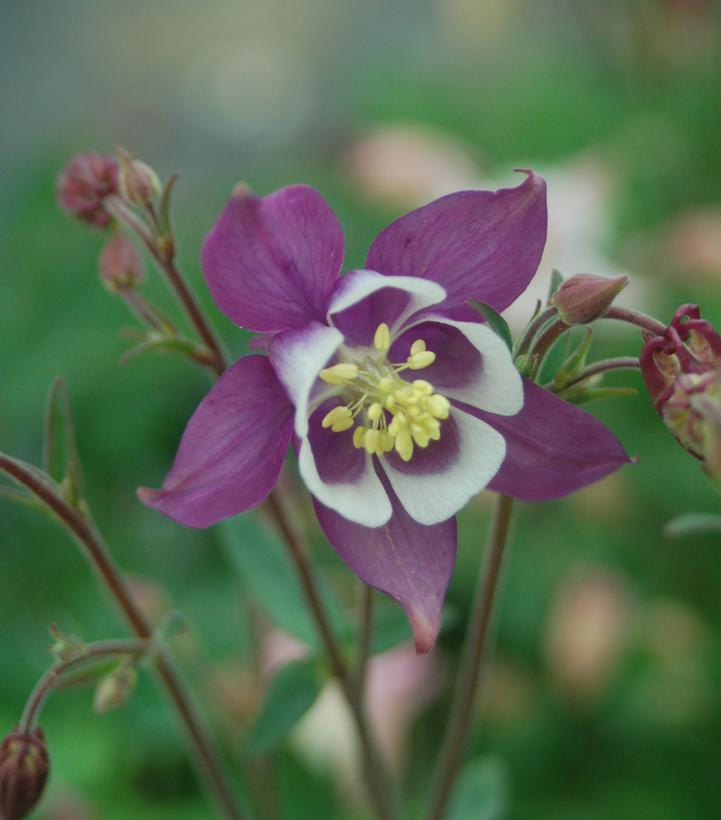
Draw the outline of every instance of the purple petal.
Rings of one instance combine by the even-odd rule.
[[[202,263],[208,285],[217,304],[229,318],[241,326],[254,331],[279,331],[301,327],[314,319],[324,321],[328,298],[340,270],[344,251],[344,239],[338,220],[321,195],[310,187],[298,185],[284,188],[266,197],[257,197],[244,190],[237,193],[227,204],[220,218],[207,237],[202,252]]]
[[[501,416],[467,408],[472,413],[495,427],[506,438],[507,454],[501,469],[489,485],[490,489],[528,501],[542,501],[564,496],[603,477],[631,461],[620,442],[601,422],[583,410],[564,401],[557,396],[524,379],[524,408],[515,416]]]
[[[332,546],[353,572],[365,582],[397,600],[405,609],[413,629],[417,653],[425,653],[432,649],[439,631],[443,603],[455,561],[457,540],[456,523],[454,518],[432,526],[420,525],[409,516],[388,487],[394,511],[390,520],[384,526],[370,529],[351,522],[314,500],[314,506],[321,527]]]
[[[224,518],[232,516],[258,504],[266,497],[276,483],[291,438],[293,410],[266,356],[251,355],[240,359],[218,380],[196,410],[186,427],[172,467],[165,479],[161,490],[142,488],[137,492],[142,501],[181,523],[193,527],[207,527]]]
[[[442,302],[446,296],[444,289],[434,282],[413,277],[391,277],[367,270],[356,270],[350,272],[338,281],[330,302],[328,312],[331,323],[342,332],[346,343],[353,346],[371,345],[377,326],[384,321],[393,332],[399,328],[407,318],[419,311]]]
[[[442,311],[453,318],[479,322],[479,315],[465,304],[470,299],[483,301],[499,311],[505,309],[523,292],[536,272],[545,245],[547,221],[545,182],[531,171],[518,187],[495,191],[465,191],[443,197],[398,219],[378,235],[369,251],[366,267],[390,275],[407,275],[431,279],[442,285],[449,294]]]

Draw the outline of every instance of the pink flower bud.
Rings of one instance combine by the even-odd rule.
[[[640,356],[641,370],[649,394],[656,410],[682,446],[702,461],[715,479],[721,476],[721,336],[710,323],[700,318],[700,309],[695,305],[683,305],[676,312],[664,334],[647,338]]]
[[[37,728],[28,734],[16,730],[6,737],[0,746],[0,816],[5,820],[20,820],[28,815],[41,796],[49,774],[49,759],[42,729]]]
[[[558,309],[561,319],[568,325],[588,324],[600,318],[608,311],[617,295],[625,288],[629,281],[626,275],[610,278],[587,274],[579,274],[572,277],[562,283],[551,299],[551,303]]]
[[[123,149],[118,149],[120,166],[119,173],[119,190],[122,197],[128,204],[136,206],[145,205],[154,200],[161,190],[160,181],[156,173],[150,166],[134,157],[128,152]]]
[[[101,253],[99,264],[100,278],[103,285],[112,293],[117,293],[136,288],[142,281],[144,277],[144,265],[141,255],[131,240],[121,233],[115,233],[106,243]]]
[[[105,210],[103,201],[107,196],[118,193],[118,165],[115,158],[94,153],[76,155],[64,168],[57,181],[57,197],[62,208],[76,218],[90,225],[101,229],[107,226],[112,218]]]

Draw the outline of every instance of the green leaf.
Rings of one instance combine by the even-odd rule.
[[[171,196],[175,185],[179,177],[179,174],[173,174],[164,187],[161,197],[159,212],[159,218],[160,226],[163,236],[171,237],[172,232],[170,210]]]
[[[508,816],[510,791],[506,767],[500,759],[495,757],[486,757],[469,762],[463,769],[459,776],[447,820],[501,820]]]
[[[513,344],[511,332],[507,323],[500,314],[487,304],[477,301],[471,300],[467,303],[480,313],[488,323],[491,328],[504,342],[507,346],[509,350],[512,350]]]
[[[556,373],[567,358],[569,354],[570,334],[566,332],[554,342],[547,352],[542,363],[537,381],[541,384],[546,384],[552,381]]]
[[[578,377],[585,366],[588,353],[590,349],[592,340],[592,330],[589,326],[586,330],[583,338],[570,355],[562,364],[554,376],[554,389],[559,390],[567,383]]]
[[[251,596],[267,613],[277,626],[312,646],[321,648],[316,626],[309,613],[305,597],[298,581],[296,568],[283,545],[268,524],[257,515],[245,514],[227,520],[218,526],[223,545],[228,558]],[[323,601],[335,634],[346,634],[351,628],[336,598],[327,587],[319,584]]]
[[[260,755],[270,751],[277,747],[293,727],[314,703],[321,689],[321,682],[318,670],[318,663],[314,660],[304,660],[291,663],[281,669],[271,681],[263,707],[247,738],[247,752],[252,755]]]
[[[547,300],[549,304],[552,297],[558,289],[564,280],[562,275],[558,270],[554,269],[552,273]]]
[[[49,390],[46,408],[43,464],[45,472],[63,488],[63,493],[69,502],[76,506],[78,501],[83,497],[83,482],[82,469],[77,449],[68,392],[63,377],[57,377],[52,383]]]
[[[633,396],[637,395],[638,391],[634,388],[626,387],[598,386],[600,387],[586,386],[583,383],[575,386],[567,391],[560,391],[558,395],[565,400],[572,404],[581,405],[600,399]]]
[[[721,532],[721,516],[716,514],[691,512],[679,515],[668,522],[664,528],[663,533],[666,538],[677,538],[709,533],[716,532]]]

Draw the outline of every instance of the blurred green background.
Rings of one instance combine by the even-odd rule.
[[[398,0],[263,0],[152,1],[3,0],[0,51],[3,132],[0,144],[0,449],[30,461],[39,461],[44,396],[51,378],[62,372],[71,391],[92,508],[117,557],[153,613],[177,606],[193,627],[177,644],[182,663],[236,767],[265,687],[251,669],[256,633],[266,665],[292,648],[270,626],[284,617],[257,605],[264,588],[280,593],[293,577],[262,587],[257,561],[274,548],[263,531],[248,531],[245,545],[223,543],[220,533],[186,531],[138,504],[134,489],[160,483],[185,422],[207,387],[207,376],[178,358],[148,356],[117,366],[126,345],[118,329],[133,322],[120,301],[99,288],[96,265],[102,238],[59,212],[54,199],[55,174],[74,152],[124,145],[166,175],[181,172],[174,209],[182,262],[234,355],[244,352],[248,341],[209,301],[198,266],[199,246],[235,182],[243,179],[261,194],[297,180],[318,186],[339,214],[347,235],[347,268],[360,264],[374,233],[397,214],[456,188],[508,184],[514,167],[534,167],[549,180],[550,236],[537,287],[509,316],[518,329],[551,271],[633,274],[624,302],[667,319],[681,301],[700,302],[707,318],[721,323],[721,36],[719,4],[713,0]],[[642,395],[592,404],[639,462],[563,502],[520,507],[498,618],[497,646],[468,760],[482,760],[465,780],[502,782],[505,795],[492,814],[458,807],[457,820],[495,816],[529,820],[707,820],[721,814],[721,556],[716,536],[664,540],[662,526],[680,511],[717,511],[718,498],[695,461],[676,445]],[[211,816],[178,741],[174,720],[152,684],[144,679],[128,707],[113,714],[93,716],[87,689],[58,693],[49,702],[44,720],[55,773],[38,817],[47,820],[199,820]],[[49,663],[47,626],[53,622],[90,640],[121,636],[124,628],[73,544],[50,519],[0,500],[0,731],[12,728],[34,683]],[[374,670],[374,707],[413,808],[421,799],[439,736],[483,541],[489,499],[481,497],[461,515],[461,550],[448,600],[449,622],[433,657],[416,662],[402,646]],[[356,777],[343,763],[349,742],[331,690],[303,727],[243,785],[271,818],[363,818]],[[326,579],[352,616],[354,580],[316,533],[306,499],[295,497]],[[594,356],[637,354],[639,337],[615,326],[598,328]],[[170,311],[173,305],[155,274],[146,292]],[[396,609],[384,603],[381,616],[393,620]],[[612,381],[638,386],[633,373]]]

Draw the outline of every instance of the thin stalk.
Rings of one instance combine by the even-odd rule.
[[[517,356],[526,353],[530,347],[537,334],[545,324],[557,315],[557,309],[553,306],[549,306],[538,314],[529,324],[524,334],[520,340],[515,355]]]
[[[495,500],[492,520],[485,554],[483,571],[479,573],[472,609],[466,634],[451,709],[432,782],[426,820],[442,820],[446,812],[460,764],[465,750],[468,732],[479,682],[488,657],[486,650],[495,599],[499,588],[499,579],[509,534],[513,499],[500,494]]]
[[[639,359],[635,357],[618,357],[599,361],[585,367],[577,377],[570,381],[563,384],[562,389],[564,391],[596,375],[613,370],[624,369],[637,369],[641,366]]]
[[[662,323],[655,319],[640,312],[631,309],[613,306],[605,314],[602,318],[620,321],[634,325],[654,335],[663,335],[667,328]]]
[[[546,354],[557,339],[564,333],[569,330],[569,326],[563,320],[559,319],[543,332],[533,346],[531,353],[533,360],[531,379],[534,380],[539,372]]]
[[[120,197],[110,196],[105,199],[104,204],[108,212],[136,233],[148,250],[165,276],[171,289],[176,293],[188,317],[205,344],[212,352],[214,360],[212,367],[218,376],[222,375],[228,364],[227,358],[217,335],[208,321],[199,302],[175,260],[172,239],[161,245],[143,220],[138,217],[123,201]]]
[[[36,724],[44,702],[49,693],[57,687],[58,679],[71,669],[95,658],[113,657],[126,655],[133,656],[139,655],[146,651],[151,642],[144,640],[120,640],[99,642],[87,645],[81,655],[65,661],[59,661],[48,669],[38,682],[26,703],[19,726],[19,731],[24,734],[29,734]]]
[[[392,802],[387,792],[385,779],[382,772],[379,756],[372,738],[357,690],[349,674],[347,665],[333,634],[306,551],[290,523],[277,493],[273,491],[268,498],[267,508],[289,549],[290,554],[295,564],[302,587],[330,663],[332,673],[337,679],[351,711],[360,742],[370,797],[377,815],[382,820],[389,820],[393,817]]]
[[[75,537],[134,632],[141,639],[151,639],[153,634],[151,626],[133,599],[122,573],[113,560],[102,538],[90,520],[65,501],[50,482],[32,468],[0,452],[0,469],[29,490],[52,511]],[[182,682],[174,665],[166,653],[160,650],[154,660],[155,668],[185,729],[197,767],[224,816],[230,820],[245,820],[246,816],[239,806],[228,780],[219,756],[212,743],[209,733]]]
[[[363,700],[367,667],[372,647],[373,621],[373,604],[374,600],[372,587],[360,581],[360,590],[357,657],[354,673],[354,682],[360,699]]]

